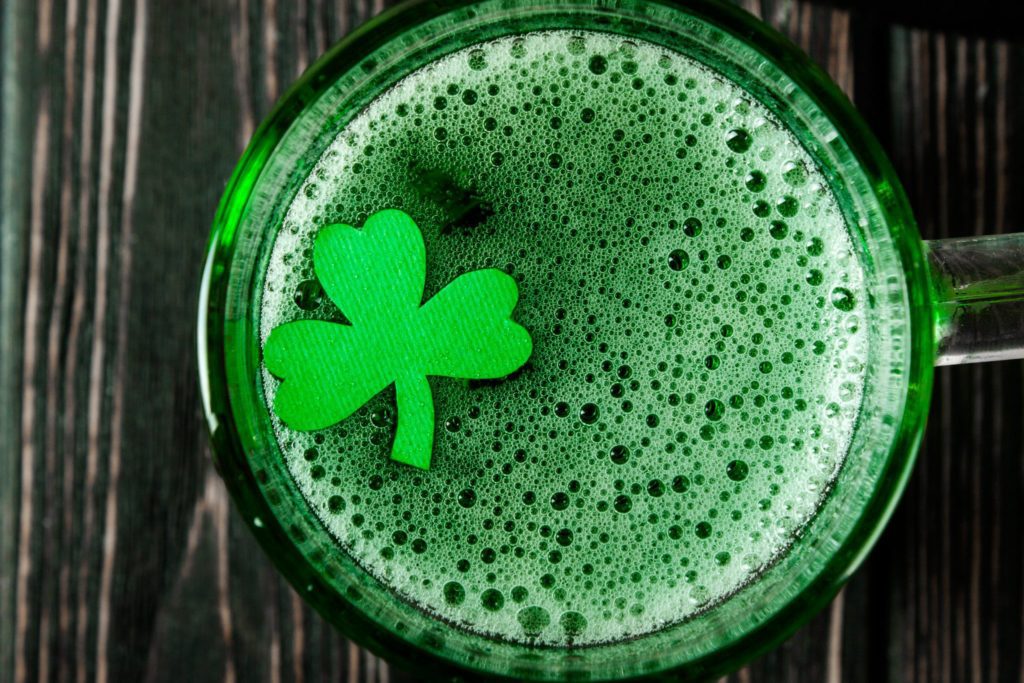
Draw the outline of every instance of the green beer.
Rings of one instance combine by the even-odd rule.
[[[507,377],[484,380],[429,377],[434,433],[429,470],[415,468],[389,458],[401,414],[391,385],[338,423],[312,430],[292,429],[274,411],[282,380],[261,363],[262,399],[286,470],[339,551],[414,608],[454,627],[500,641],[562,647],[618,642],[650,634],[710,609],[752,582],[787,552],[822,505],[846,457],[864,394],[869,345],[865,322],[865,273],[851,241],[849,224],[826,174],[777,117],[743,86],[680,52],[640,39],[580,29],[525,32],[468,45],[407,74],[332,132],[315,158],[305,159],[258,275],[258,344],[262,350],[275,329],[305,319],[348,325],[350,312],[326,294],[313,263],[317,234],[336,223],[360,227],[381,211],[399,210],[416,222],[425,247],[424,303],[466,272],[498,268],[519,288],[513,317],[533,338],[529,361]]]

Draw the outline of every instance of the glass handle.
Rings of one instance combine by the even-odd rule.
[[[1024,358],[1024,233],[1016,234],[929,241],[925,244],[930,266],[934,298],[937,348],[937,366]]]

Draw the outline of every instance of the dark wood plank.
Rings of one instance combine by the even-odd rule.
[[[0,681],[173,680],[361,681],[416,680],[347,643],[301,602],[258,551],[210,466],[193,367],[196,287],[208,228],[219,194],[252,129],[283,89],[332,42],[382,8],[379,0],[202,0],[184,3],[149,0],[7,0],[3,3],[0,160],[0,602]],[[938,372],[931,426],[907,495],[874,554],[833,604],[782,646],[729,678],[733,681],[1022,681],[1024,586],[1021,489],[1024,478],[1021,364],[1005,363]],[[927,238],[1024,228],[1024,201],[1013,191],[1024,183],[1023,144],[1015,122],[1024,114],[1021,44],[890,27],[882,17],[789,0],[741,0],[740,4],[780,28],[830,71],[872,124],[904,179]]]
[[[0,226],[0,453],[4,454],[0,459],[0,614],[6,615],[0,621],[0,671],[9,678],[15,670],[16,619],[9,615],[15,615],[19,573],[18,550],[19,523],[25,521],[18,511],[19,479],[28,455],[21,446],[23,369],[27,366],[21,342],[24,334],[25,272],[28,239],[29,189],[34,185],[25,169],[40,167],[31,162],[32,146],[19,136],[31,126],[32,109],[30,99],[25,96],[33,65],[32,52],[20,49],[25,36],[30,36],[35,20],[33,13],[7,3],[1,7],[0,50],[2,65],[0,72]]]
[[[198,278],[210,221],[226,179],[255,125],[286,85],[343,32],[382,8],[367,3],[245,1],[174,3],[145,0],[48,0],[4,4],[4,234],[3,250],[4,450],[19,457],[4,458],[2,595],[1,680],[388,680],[387,666],[350,646],[304,606],[264,559],[233,510],[209,460],[195,377],[194,325]]]

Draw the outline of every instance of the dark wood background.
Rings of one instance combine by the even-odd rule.
[[[197,388],[194,330],[198,282],[209,225],[226,180],[256,124],[281,92],[329,44],[384,7],[377,0],[0,0],[2,117],[0,193],[0,681],[415,681],[337,635],[277,576],[236,514],[210,462]],[[1022,364],[1013,363],[939,370],[929,432],[910,487],[877,549],[831,606],[775,651],[728,678],[729,682],[1023,682],[1024,635],[1024,442]],[[1024,228],[1024,48],[1004,3],[957,1],[962,16],[942,15],[940,31],[889,24],[888,17],[929,22],[896,0],[859,11],[790,0],[743,0],[742,5],[788,34],[830,71],[872,124],[902,175],[927,239]]]

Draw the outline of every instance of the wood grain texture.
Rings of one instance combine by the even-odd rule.
[[[201,260],[214,208],[245,142],[280,93],[332,42],[384,7],[378,0],[2,0],[0,34],[0,522],[0,681],[348,681],[352,683],[417,680],[346,642],[300,601],[269,565],[234,511],[209,459],[195,376],[194,319]],[[741,683],[766,681],[1020,683],[1024,680],[1024,505],[1024,394],[1021,363],[940,370],[928,433],[911,486],[876,550],[834,603],[786,643],[727,679]],[[1024,228],[1024,144],[1017,121],[1024,117],[1024,47],[1017,43],[891,26],[882,12],[861,13],[793,0],[739,0],[741,5],[781,29],[823,65],[857,104],[898,166],[927,239]]]

